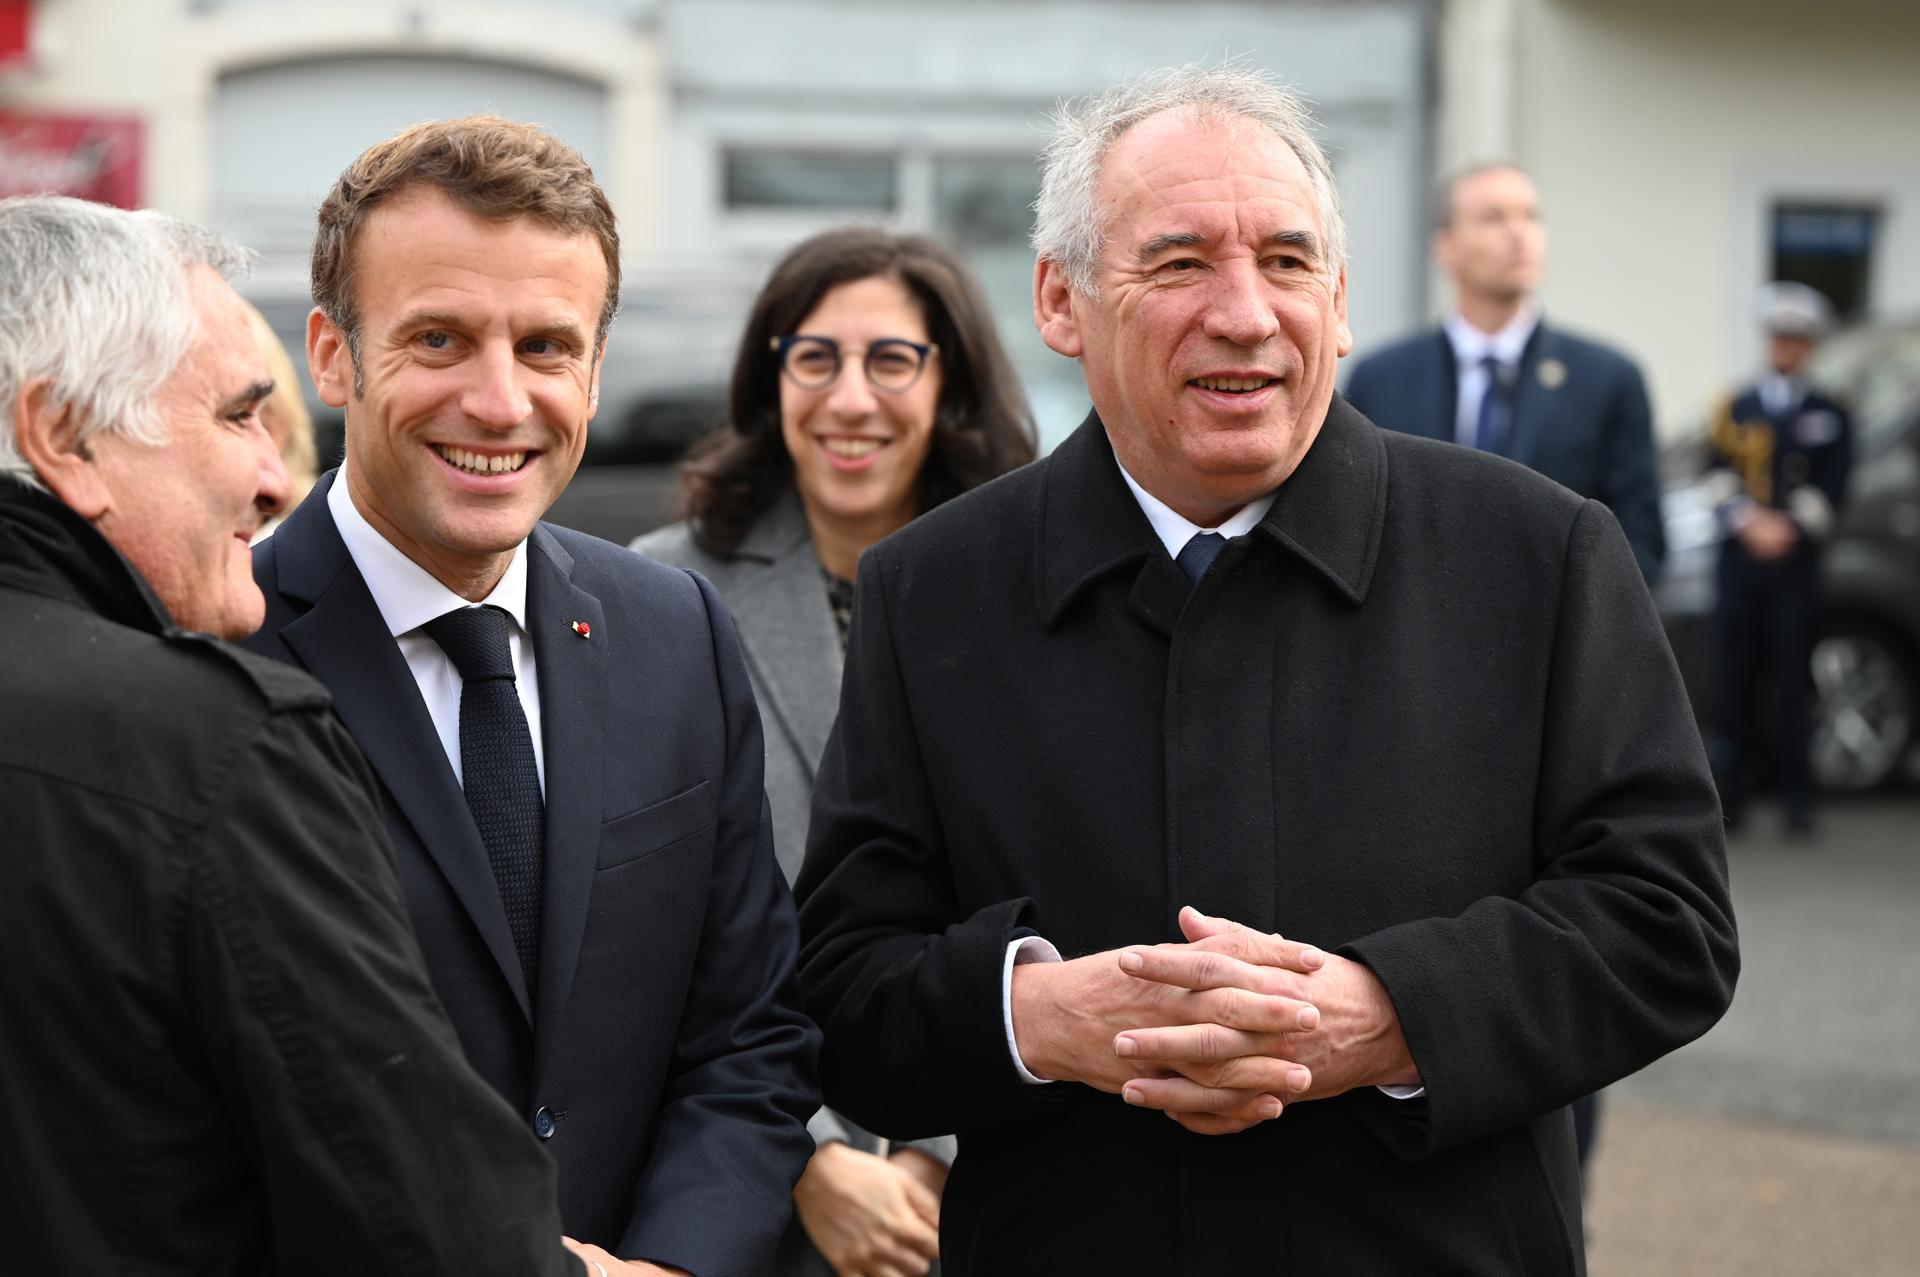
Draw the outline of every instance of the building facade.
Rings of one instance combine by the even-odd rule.
[[[342,166],[371,140],[417,120],[487,110],[548,125],[580,147],[602,177],[621,217],[629,289],[608,360],[601,432],[619,433],[624,410],[653,396],[710,397],[722,380],[743,310],[774,257],[805,234],[852,219],[941,234],[958,244],[983,278],[1051,443],[1085,411],[1076,368],[1045,350],[1031,329],[1026,232],[1046,114],[1055,103],[1157,65],[1238,56],[1301,88],[1317,102],[1351,222],[1350,311],[1361,351],[1437,315],[1446,297],[1427,265],[1426,197],[1434,173],[1489,156],[1521,160],[1540,180],[1554,243],[1545,302],[1560,320],[1626,347],[1647,367],[1663,435],[1697,430],[1717,393],[1758,355],[1749,314],[1759,285],[1782,274],[1818,284],[1850,315],[1920,311],[1920,5],[1896,0],[1406,0],[1200,0],[956,0],[934,7],[903,0],[0,0],[0,191],[47,186],[149,204],[221,226],[265,255],[251,291],[289,338],[301,331],[311,210]]]

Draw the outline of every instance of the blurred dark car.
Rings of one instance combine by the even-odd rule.
[[[678,462],[693,444],[724,423],[725,399],[719,387],[695,386],[643,394],[614,417],[604,412],[593,421],[581,467],[545,517],[549,520],[623,545],[641,533],[681,518],[682,500],[678,479]]]
[[[1823,564],[1824,613],[1811,665],[1817,697],[1811,760],[1816,780],[1826,791],[1859,791],[1915,779],[1920,767],[1915,715],[1920,712],[1920,320],[1862,326],[1836,335],[1823,345],[1809,374],[1818,385],[1853,407],[1856,461],[1847,498]],[[1720,532],[1710,502],[1696,481],[1702,457],[1699,444],[1684,445],[1668,457],[1668,473],[1678,481],[1663,496],[1670,559],[1654,592],[1703,730],[1711,732],[1711,616]]]

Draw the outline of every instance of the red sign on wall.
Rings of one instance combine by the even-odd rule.
[[[31,0],[0,0],[0,69],[27,61],[30,51],[31,19]]]
[[[142,197],[143,120],[131,115],[45,115],[0,111],[0,197],[45,193],[65,194],[126,208],[138,208]]]

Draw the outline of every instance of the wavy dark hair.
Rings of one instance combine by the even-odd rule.
[[[920,476],[920,513],[1036,457],[1036,435],[1029,407],[997,335],[980,285],[950,249],[934,239],[871,228],[843,228],[816,235],[793,248],[777,265],[751,308],[734,364],[728,398],[728,424],[696,445],[681,470],[693,541],[710,554],[732,556],[752,525],[794,481],[792,460],[782,439],[778,356],[769,348],[772,339],[789,334],[837,286],[877,277],[898,280],[922,306],[931,341],[938,344],[941,379],[930,448]]]

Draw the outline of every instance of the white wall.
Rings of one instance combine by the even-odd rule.
[[[1759,354],[1751,307],[1769,268],[1769,209],[1779,197],[1830,196],[1881,204],[1884,210],[1872,294],[1881,315],[1920,312],[1920,4],[1882,0],[1831,0],[1824,4],[1759,0],[1535,0],[1522,13],[1516,120],[1519,153],[1541,182],[1552,239],[1546,304],[1558,319],[1615,341],[1639,357],[1648,371],[1660,429],[1670,437],[1695,430],[1729,382],[1748,374]]]

